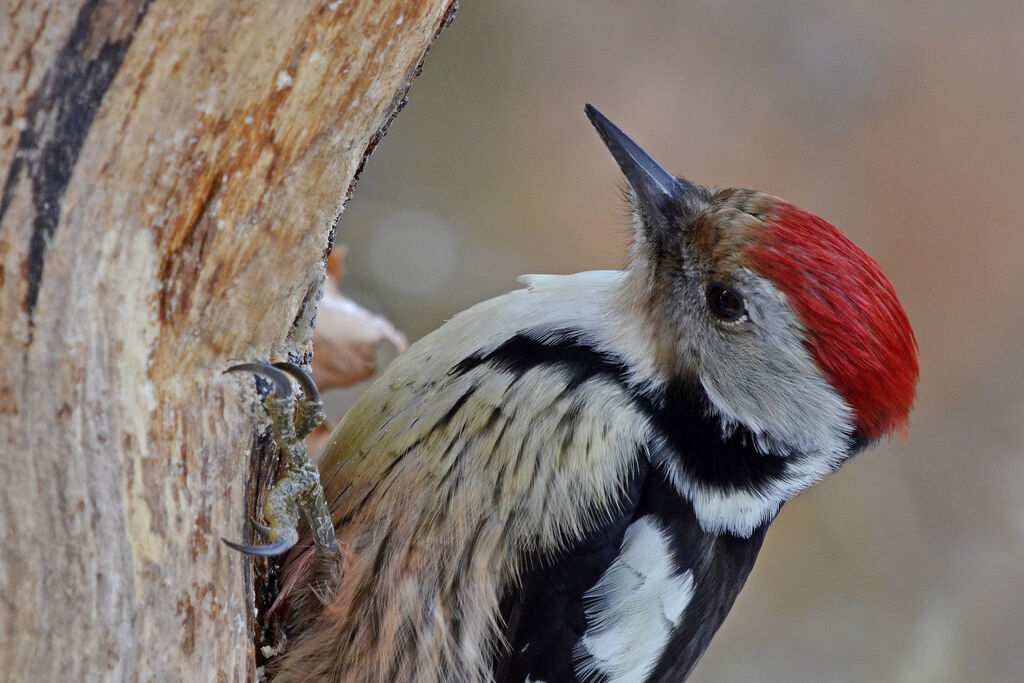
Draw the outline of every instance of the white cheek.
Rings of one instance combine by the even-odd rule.
[[[630,683],[643,681],[660,658],[693,595],[693,577],[689,570],[679,573],[672,555],[667,536],[655,518],[648,516],[636,521],[626,530],[619,555],[597,583],[586,595],[588,629],[575,648],[576,670],[582,681],[601,673],[609,683]]]
[[[671,462],[660,462],[679,492],[691,501],[703,529],[713,534],[727,531],[745,537],[775,514],[782,503],[839,466],[846,456],[853,428],[851,408],[827,382],[801,339],[799,322],[786,301],[766,280],[747,272],[742,287],[748,299],[748,312],[753,329],[729,335],[695,333],[700,359],[699,380],[726,434],[739,424],[749,431],[758,450],[786,458],[786,469],[780,477],[762,483],[755,492],[714,487],[688,480]]]

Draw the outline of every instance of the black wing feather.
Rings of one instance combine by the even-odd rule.
[[[748,539],[726,534],[706,534],[701,528],[690,502],[681,496],[663,474],[641,455],[642,466],[635,477],[615,518],[585,539],[569,548],[554,561],[542,562],[533,557],[533,566],[524,572],[519,590],[505,598],[502,608],[509,648],[495,665],[495,683],[523,683],[528,680],[555,683],[579,681],[575,673],[574,648],[587,629],[585,594],[594,586],[618,555],[623,536],[630,523],[644,516],[654,516],[669,536],[678,571],[693,571],[694,596],[648,680],[677,682],[685,679],[701,657],[732,606],[757,557],[768,523],[761,526]]]

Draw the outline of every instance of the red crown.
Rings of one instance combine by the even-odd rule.
[[[766,229],[748,252],[753,268],[776,284],[788,299],[805,327],[805,342],[834,388],[843,396],[854,410],[856,427],[870,439],[905,428],[914,398],[919,371],[915,335],[893,288],[880,269],[878,264],[831,224],[788,203],[778,202],[765,219]]]

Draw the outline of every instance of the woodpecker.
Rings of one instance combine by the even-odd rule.
[[[689,675],[733,604],[756,559],[767,529],[783,503],[878,439],[906,427],[918,377],[916,339],[893,288],[874,261],[829,223],[774,196],[746,189],[713,190],[671,174],[590,104],[587,115],[628,181],[634,238],[625,270],[525,276],[523,288],[471,307],[422,339],[392,363],[344,418],[317,461],[330,521],[305,502],[314,529],[332,528],[337,536],[313,533],[314,547],[298,545],[284,559],[293,635],[275,666],[277,680],[565,682],[681,681]],[[266,508],[268,547],[234,546],[251,553],[277,553],[294,543],[295,505]],[[268,366],[241,366],[276,377],[280,393],[287,393],[287,379]],[[318,398],[295,365],[279,368],[300,379],[309,400]]]

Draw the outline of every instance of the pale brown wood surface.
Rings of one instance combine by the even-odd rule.
[[[221,534],[245,540],[250,484],[259,419],[252,380],[221,374],[233,362],[306,355],[334,224],[363,160],[398,109],[429,45],[454,10],[454,0],[235,1],[191,2],[184,0],[85,1],[7,2],[0,17],[0,493],[0,676],[6,680],[243,680],[255,677],[252,563],[220,544]]]

